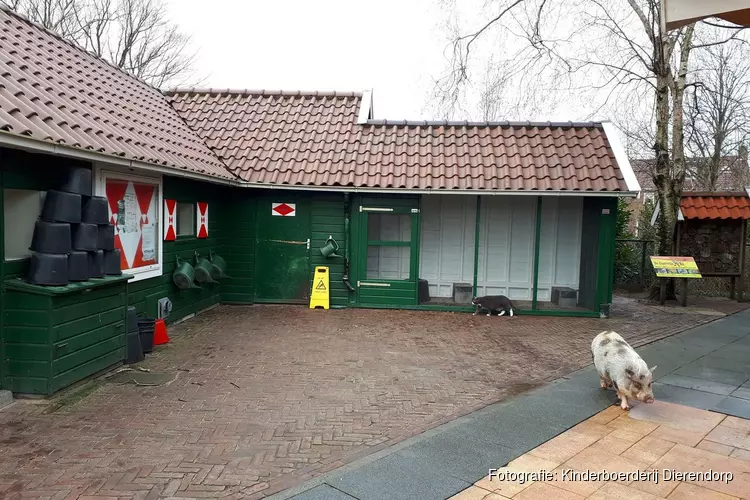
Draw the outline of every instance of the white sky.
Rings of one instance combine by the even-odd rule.
[[[443,52],[447,40],[438,25],[442,17],[437,0],[169,0],[170,15],[186,34],[192,34],[193,44],[198,51],[197,68],[200,76],[208,76],[202,86],[219,88],[304,90],[374,90],[374,107],[376,119],[427,119],[435,117],[423,112],[434,76],[438,77],[445,66]]]

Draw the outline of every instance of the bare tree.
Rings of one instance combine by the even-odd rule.
[[[80,45],[87,50],[158,88],[168,85],[182,85],[192,78],[195,53],[189,51],[190,38],[181,32],[177,26],[169,20],[167,10],[163,0],[0,0],[30,19]]]
[[[472,79],[472,55],[479,52],[479,38],[498,32],[514,34],[515,50],[503,47],[502,53],[512,53],[512,60],[505,66],[501,81],[506,84],[505,91],[518,93],[521,107],[535,92],[559,100],[569,96],[584,96],[589,105],[590,116],[606,108],[625,117],[619,124],[627,136],[629,145],[649,150],[655,159],[652,175],[661,212],[658,227],[658,252],[663,255],[673,253],[673,234],[686,171],[685,150],[685,116],[684,111],[686,90],[694,78],[691,57],[696,50],[717,46],[739,37],[740,30],[725,30],[720,23],[709,27],[713,38],[704,35],[706,23],[692,24],[674,32],[662,32],[659,0],[501,0],[487,2],[490,12],[477,28],[460,31],[451,41],[452,56],[449,70],[436,86],[444,97],[439,105],[452,105],[460,101],[462,93]],[[647,126],[627,127],[629,123],[644,123],[640,116],[648,116]]]
[[[720,176],[725,174],[732,179],[732,189],[744,188],[750,179],[746,159],[739,154],[750,136],[750,47],[743,43],[712,46],[698,55],[696,63],[699,81],[689,90],[686,109],[686,147],[693,159],[689,173],[703,190],[715,191]]]

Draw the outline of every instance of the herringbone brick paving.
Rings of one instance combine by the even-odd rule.
[[[77,401],[59,405],[22,400],[0,413],[0,498],[79,499],[259,498],[286,488],[474,410],[563,375],[590,363],[590,338],[603,329],[614,329],[638,346],[715,318],[696,314],[667,314],[627,301],[610,320],[516,316],[512,319],[447,313],[361,310],[320,311],[284,306],[220,307],[170,329],[171,343],[160,347],[139,365],[155,372],[176,374],[173,381],[159,386],[109,383],[99,379],[94,390]]]

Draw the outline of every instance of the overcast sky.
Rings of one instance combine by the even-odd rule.
[[[446,42],[439,24],[442,17],[436,0],[169,0],[172,17],[186,33],[191,34],[198,53],[197,70],[207,77],[204,86],[218,88],[306,90],[355,90],[374,89],[375,118],[412,119],[434,118],[423,111],[433,78],[445,67],[443,53]]]

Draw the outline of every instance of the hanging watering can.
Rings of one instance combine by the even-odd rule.
[[[195,271],[192,265],[188,262],[184,261],[177,255],[177,266],[173,274],[173,282],[181,290],[200,288],[199,286],[194,283],[195,275]]]
[[[211,250],[209,254],[210,261],[213,267],[211,274],[213,279],[217,280],[222,279],[231,279],[231,276],[226,275],[225,271],[227,267],[226,261],[221,257],[216,254]]]
[[[343,257],[336,253],[340,248],[338,244],[335,239],[330,235],[323,247],[320,248],[320,251],[323,256],[327,258],[330,257]]]
[[[212,277],[213,267],[214,267],[208,259],[204,257],[200,257],[196,251],[195,254],[196,263],[195,268],[195,278],[198,283],[215,283],[213,284],[219,283]]]

